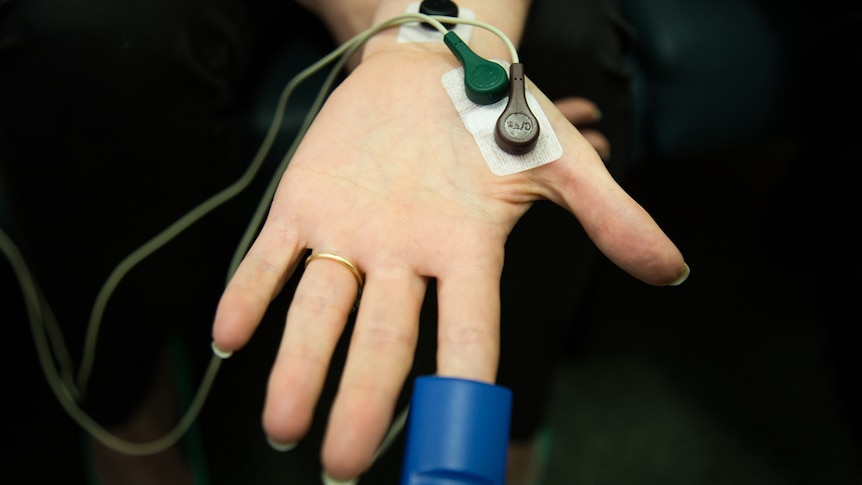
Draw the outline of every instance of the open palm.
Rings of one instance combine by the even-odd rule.
[[[396,399],[410,369],[418,334],[419,313],[429,277],[436,279],[439,305],[438,374],[494,382],[498,362],[499,284],[507,235],[535,199],[547,198],[571,210],[600,249],[622,268],[650,284],[670,284],[686,270],[681,254],[648,215],[613,181],[593,148],[548,100],[533,88],[563,147],[563,158],[542,167],[502,178],[491,173],[439,80],[457,64],[446,54],[390,51],[378,54],[364,61],[331,96],[310,129],[282,179],[264,227],[222,296],[214,326],[214,343],[225,352],[239,349],[249,340],[273,298],[309,249],[336,254],[354,263],[366,277],[355,327],[338,394],[332,409],[323,454],[325,468],[336,477],[351,477],[367,468],[391,420]],[[336,344],[357,296],[357,281],[342,264],[322,258],[309,264],[295,293],[288,315],[283,340],[271,374],[264,416],[265,430],[275,441],[286,443],[298,441],[307,430]]]

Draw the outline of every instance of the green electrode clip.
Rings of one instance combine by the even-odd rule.
[[[450,50],[458,59],[464,67],[464,79],[466,95],[473,102],[482,105],[493,104],[507,95],[508,89],[508,77],[506,71],[501,65],[483,58],[474,53],[455,32],[450,31],[443,36],[444,42]]]

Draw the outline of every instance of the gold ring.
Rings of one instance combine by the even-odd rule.
[[[310,254],[305,262],[305,266],[307,267],[309,263],[316,259],[328,259],[337,262],[341,264],[351,271],[357,282],[358,286],[357,301],[357,305],[363,289],[364,283],[364,277],[355,265],[347,259],[332,253],[322,252]]]

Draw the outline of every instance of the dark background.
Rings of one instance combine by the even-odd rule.
[[[729,16],[720,37],[698,38],[693,20],[676,46],[691,47],[693,58],[652,50],[645,23],[635,51],[641,109],[632,165],[623,185],[649,210],[683,252],[692,271],[689,281],[677,288],[652,288],[633,279],[603,259],[598,263],[588,302],[573,324],[568,353],[555,374],[550,427],[551,444],[546,485],[595,484],[861,484],[859,317],[852,317],[860,288],[858,186],[860,96],[854,72],[862,60],[859,9],[823,2],[804,8],[793,3],[753,2],[773,44],[747,44],[742,18]],[[84,482],[82,436],[62,411],[42,379],[16,285],[5,262],[0,262],[3,291],[0,300],[6,347],[3,359],[7,408],[3,434],[6,443],[0,481],[11,484]],[[268,362],[250,355],[272,355],[279,330],[275,324],[263,328],[247,350],[226,362],[200,423],[212,483],[317,483],[320,424],[296,450],[281,456],[266,446],[259,421]],[[719,112],[710,103],[702,108],[700,130],[686,111],[685,93],[720,102],[693,72],[719,83],[743,80]],[[396,483],[399,448],[394,449],[374,467],[362,483]],[[681,8],[685,2],[654,2],[672,12],[701,12],[718,4]],[[758,51],[766,56],[760,64],[732,64]],[[691,65],[710,64],[723,75],[706,76]],[[754,80],[775,75],[762,93]],[[726,51],[698,50],[704,46],[719,46]],[[191,342],[205,351],[208,341]]]

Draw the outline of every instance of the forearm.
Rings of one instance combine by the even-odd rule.
[[[418,0],[297,0],[319,16],[329,28],[336,41],[342,43],[371,26],[395,16],[406,12],[409,4]],[[478,20],[488,23],[500,29],[517,45],[521,37],[529,6],[531,0],[455,0],[460,8],[474,11]],[[481,29],[475,29],[469,44],[481,55],[491,58],[508,59],[508,53],[504,45],[492,34]],[[372,52],[390,46],[396,42],[397,34],[393,29],[379,34],[369,42],[366,52]]]

